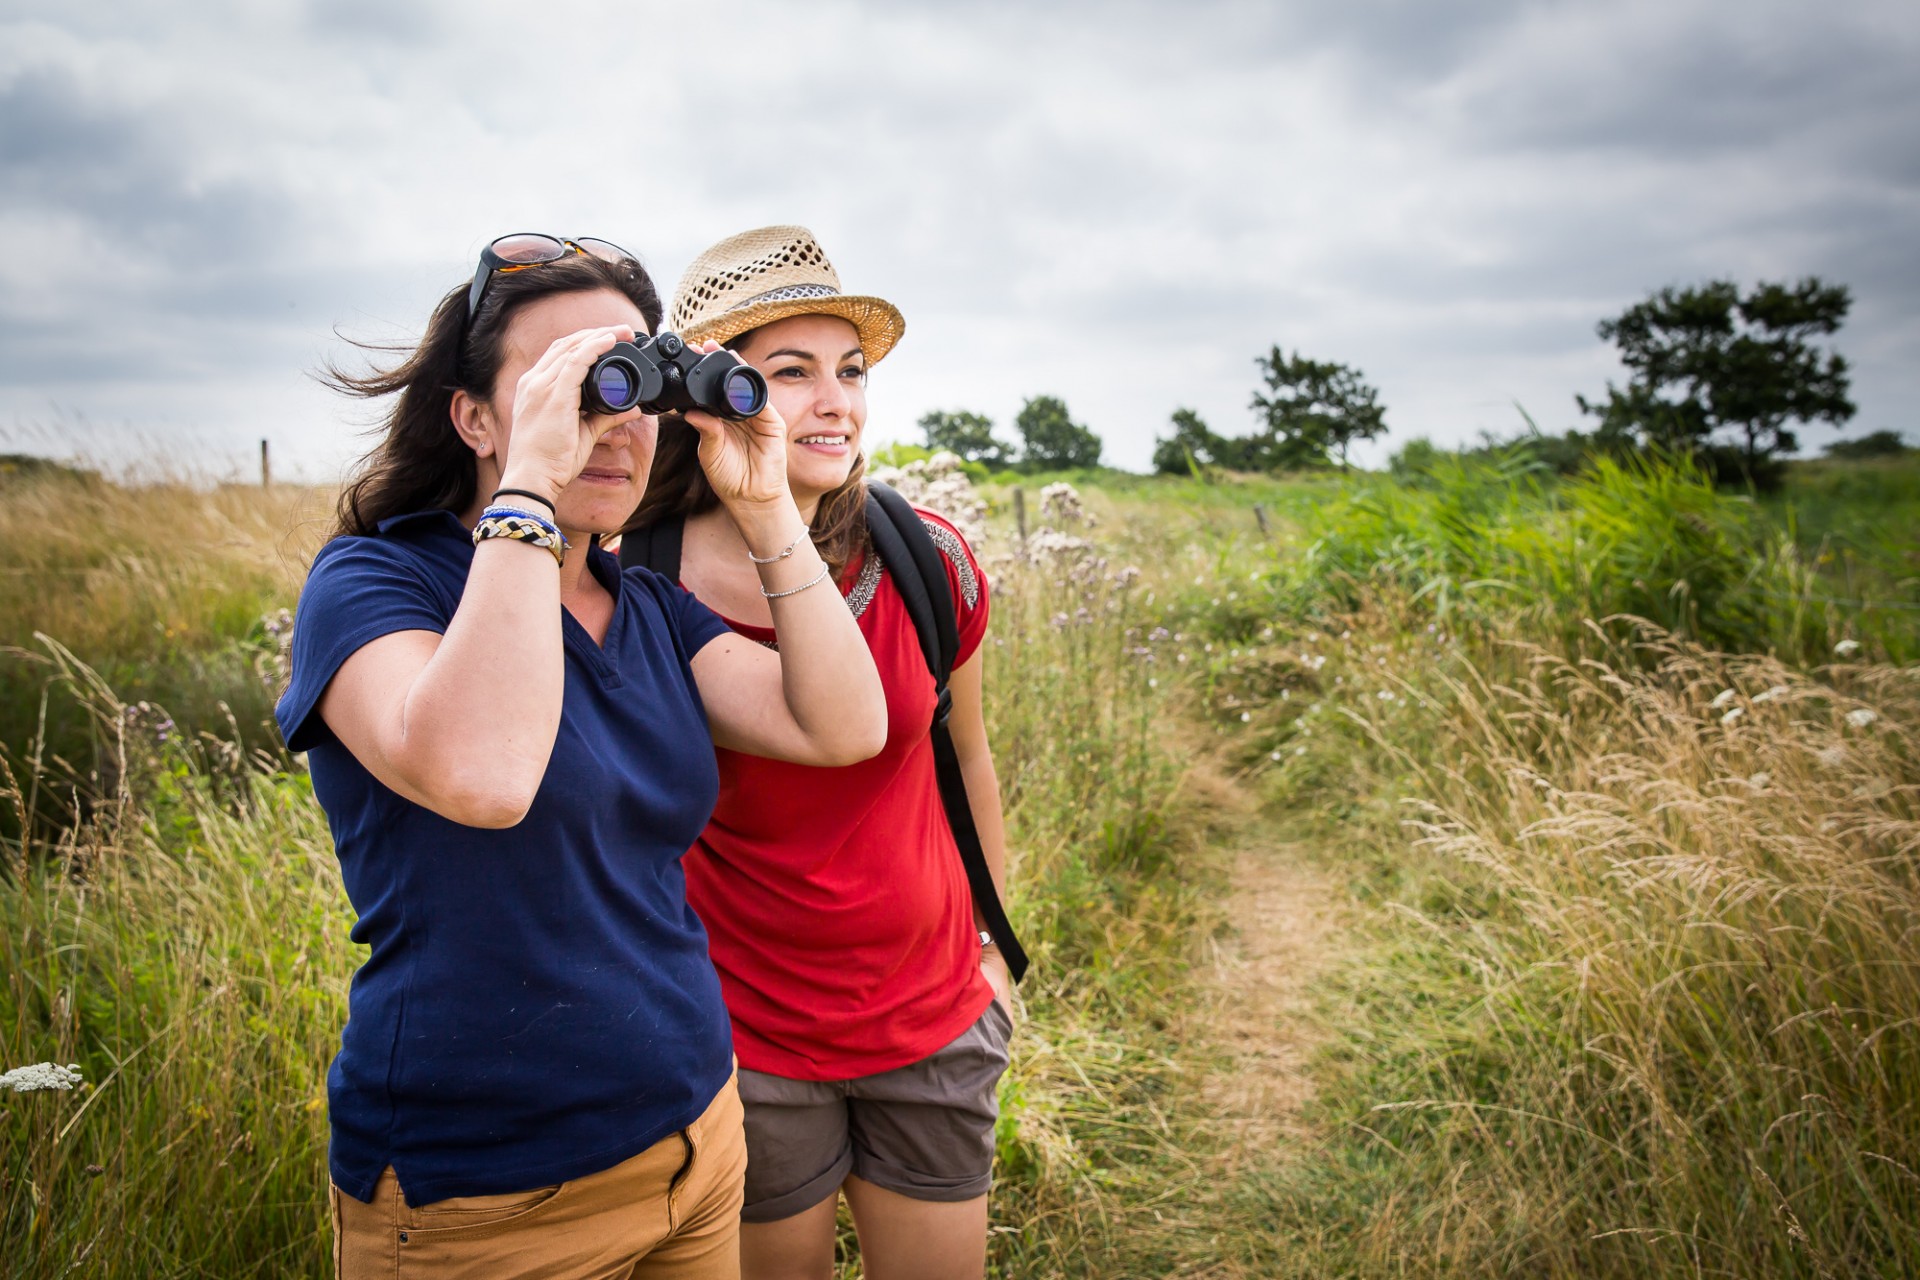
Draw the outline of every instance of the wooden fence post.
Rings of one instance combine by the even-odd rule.
[[[271,488],[271,474],[269,452],[269,440],[262,438],[260,442],[260,465],[261,485],[262,489]]]
[[[1019,544],[1023,552],[1027,541],[1027,519],[1024,489],[1019,486],[1014,486],[1012,496],[1017,526]]]

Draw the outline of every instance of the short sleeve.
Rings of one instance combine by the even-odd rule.
[[[987,581],[970,546],[956,528],[944,518],[924,509],[916,508],[944,562],[950,592],[956,604],[956,617],[959,643],[955,664],[956,668],[971,659],[984,638],[988,621],[989,605]]]
[[[678,583],[666,583],[670,612],[680,633],[683,649],[690,659],[697,654],[709,643],[723,634],[731,634],[731,629],[721,617]]]
[[[324,547],[309,573],[296,608],[290,658],[291,682],[276,706],[276,719],[289,750],[300,753],[333,737],[314,709],[323,692],[346,659],[376,638],[401,631],[420,630],[444,633],[452,617],[447,604],[405,550],[386,538],[342,537]]]

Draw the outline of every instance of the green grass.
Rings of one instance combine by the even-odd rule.
[[[1498,465],[1389,477],[1094,478],[1081,492],[1094,526],[1041,496],[1052,476],[987,484],[995,618],[988,656],[989,717],[1012,823],[1017,919],[1035,955],[999,1139],[992,1269],[1006,1276],[1895,1276],[1920,1252],[1920,830],[1912,464],[1797,466],[1783,494],[1760,503],[1709,489],[1684,469],[1596,470],[1570,482]],[[11,514],[61,536],[0,541],[0,723],[9,771],[0,806],[0,1066],[78,1061],[88,1085],[0,1101],[0,1276],[264,1276],[325,1274],[323,1082],[357,955],[322,820],[301,772],[262,731],[279,651],[263,620],[292,601],[324,494],[122,486],[57,472],[4,476]],[[1234,814],[1213,808],[1225,778],[1320,863],[1354,920],[1322,986],[1308,1143],[1241,1162],[1197,1086],[1221,1062],[1196,1029],[1200,959],[1220,929]],[[1011,484],[1023,486],[1029,538],[1015,532]],[[206,535],[190,546],[150,532],[185,525]]]
[[[292,602],[297,574],[275,578],[282,548],[316,506],[314,495],[119,487],[56,476],[49,491],[17,494],[21,505],[78,519],[99,566],[82,600],[17,592],[19,631],[75,635],[75,649],[44,638],[3,657],[21,690],[0,806],[11,832],[0,852],[0,1064],[80,1063],[82,1088],[9,1097],[0,1110],[0,1275],[273,1276],[326,1273],[324,1075],[345,1017],[345,985],[359,957],[323,821],[303,771],[221,707],[265,709],[277,679],[277,646],[259,619]],[[1111,1212],[1112,1170],[1137,1163],[1143,1120],[1166,1094],[1172,1066],[1157,1043],[1160,995],[1177,982],[1192,942],[1210,931],[1214,883],[1195,824],[1180,823],[1180,761],[1159,730],[1169,695],[1131,650],[1146,606],[1132,578],[1088,547],[1028,558],[988,545],[996,596],[987,685],[1021,893],[1015,915],[1034,955],[1017,1068],[1006,1083],[998,1221],[1022,1225],[995,1235],[995,1264],[1009,1274],[1044,1274],[1048,1259],[1083,1255],[1125,1224]],[[225,525],[213,558],[162,547],[133,565],[115,541],[184,514]],[[82,648],[108,670],[139,670],[138,693],[180,689],[183,702],[138,707],[78,655]],[[43,734],[33,729],[41,700],[68,717]]]

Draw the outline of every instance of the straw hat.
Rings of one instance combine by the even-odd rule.
[[[668,327],[687,339],[725,342],[757,327],[794,315],[823,314],[844,318],[855,326],[868,365],[878,363],[904,334],[904,320],[897,308],[879,297],[842,294],[838,274],[809,230],[800,226],[772,226],[744,232],[717,243],[698,256],[681,277],[671,308]]]

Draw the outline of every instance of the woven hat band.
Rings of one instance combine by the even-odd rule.
[[[794,316],[814,314],[843,318],[856,328],[868,365],[876,363],[895,345],[904,330],[904,321],[895,305],[875,296],[843,294],[840,277],[809,229],[799,225],[779,225],[742,232],[710,247],[697,257],[682,276],[669,312],[670,327],[688,341],[714,340],[723,343],[765,324]]]
[[[777,288],[757,295],[727,308],[727,313],[737,312],[752,306],[795,299],[840,296],[840,290],[820,284],[802,284]]]

